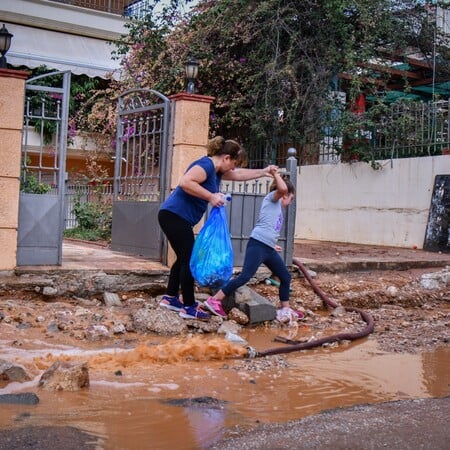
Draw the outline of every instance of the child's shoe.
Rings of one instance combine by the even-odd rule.
[[[221,301],[216,299],[213,297],[209,297],[204,303],[204,307],[208,309],[213,314],[223,318],[227,318],[227,314],[223,309]]]

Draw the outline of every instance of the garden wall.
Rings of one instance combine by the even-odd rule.
[[[313,240],[357,243],[364,244],[423,248],[432,194],[436,175],[450,174],[450,156],[435,156],[431,157],[409,158],[380,161],[382,168],[374,171],[368,163],[359,162],[348,164],[333,164],[306,166],[301,166],[297,182],[297,205],[295,238]]]

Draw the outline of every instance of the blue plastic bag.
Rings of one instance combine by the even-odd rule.
[[[210,215],[198,235],[194,244],[193,250],[190,261],[190,268],[193,276],[200,286],[207,287],[220,288],[231,278],[233,269],[233,252],[225,208],[223,207],[213,207]]]

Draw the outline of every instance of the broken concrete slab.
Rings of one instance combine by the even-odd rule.
[[[249,317],[249,323],[251,324],[274,320],[276,316],[276,308],[267,299],[251,289],[247,286],[242,286],[236,290],[232,296],[225,298],[223,302],[225,310],[228,311],[235,307],[239,308],[242,311]]]

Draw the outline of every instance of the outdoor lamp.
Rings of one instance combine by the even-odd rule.
[[[195,89],[195,87],[194,82],[197,77],[199,64],[195,58],[192,57],[191,56],[185,65],[185,74],[188,82],[187,87],[187,93],[192,94],[194,93]]]
[[[5,55],[8,51],[10,47],[11,43],[11,40],[13,36],[11,33],[9,33],[5,26],[5,24],[3,24],[3,26],[0,30],[0,51],[1,55],[0,60],[0,68],[6,68],[7,66],[7,61]]]

